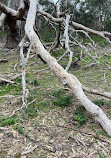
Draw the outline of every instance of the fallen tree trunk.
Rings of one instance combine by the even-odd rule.
[[[33,47],[36,51],[47,63],[51,69],[53,71],[63,84],[64,85],[68,85],[81,103],[89,113],[91,113],[95,118],[101,125],[106,132],[111,136],[111,122],[102,110],[102,109],[90,101],[84,93],[82,89],[82,85],[81,84],[75,76],[72,77],[69,73],[64,70],[57,62],[56,59],[51,56],[43,46],[33,28],[34,28],[36,14],[37,6],[37,0],[30,0],[30,5],[27,18],[25,27],[25,31],[27,35],[30,40],[30,41],[33,45]]]

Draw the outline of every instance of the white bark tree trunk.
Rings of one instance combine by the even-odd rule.
[[[101,108],[91,102],[84,93],[82,89],[82,86],[76,77],[71,75],[67,72],[57,63],[56,59],[51,56],[43,46],[33,28],[34,27],[36,14],[37,9],[37,5],[38,1],[36,0],[30,0],[30,5],[27,18],[25,27],[25,31],[30,40],[30,41],[33,45],[33,47],[40,56],[45,60],[51,69],[61,81],[64,84],[69,86],[72,90],[78,99],[88,112],[90,112],[101,125],[106,132],[111,136],[111,122],[104,113]]]

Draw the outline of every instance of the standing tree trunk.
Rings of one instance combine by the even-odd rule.
[[[17,22],[17,19],[9,14],[10,15],[7,15],[6,21],[8,28],[7,33],[7,37],[5,47],[10,48],[8,49],[12,48],[16,48],[19,43],[21,39],[20,36],[21,36],[20,34],[20,30],[21,24],[18,20]],[[20,4],[20,0],[9,0],[8,3],[8,7],[13,9],[16,10],[19,8]]]

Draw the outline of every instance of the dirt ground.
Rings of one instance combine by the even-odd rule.
[[[98,123],[85,111],[85,114],[88,118],[86,122],[80,125],[73,118],[74,113],[78,106],[82,106],[74,96],[73,97],[71,104],[64,107],[56,106],[54,101],[59,101],[55,99],[55,95],[51,95],[57,90],[61,90],[65,91],[66,95],[72,96],[72,91],[67,91],[67,87],[64,88],[54,74],[49,70],[41,71],[37,71],[48,67],[39,60],[36,55],[31,54],[31,57],[27,65],[27,76],[26,74],[27,87],[29,90],[29,96],[28,103],[32,103],[29,110],[24,109],[16,112],[16,116],[12,120],[9,117],[13,111],[22,106],[22,102],[20,98],[22,94],[22,90],[21,77],[20,77],[14,81],[18,84],[13,85],[5,84],[0,84],[0,158],[111,158],[111,137],[107,135]],[[110,91],[111,80],[110,70],[104,65],[99,67],[97,66],[90,68],[86,68],[83,63],[78,63],[81,65],[75,67],[71,66],[70,72],[76,75],[83,85],[94,88],[104,91]],[[21,74],[21,68],[19,56],[15,50],[6,50],[1,47],[0,52],[0,59],[6,59],[6,62],[0,62],[0,78],[10,79],[17,74]],[[104,98],[108,104],[102,105],[102,108],[111,119],[111,107],[110,101]],[[99,50],[98,49],[98,53],[105,53],[110,55],[111,51],[111,47],[103,48]],[[92,101],[95,100],[101,99],[101,97],[87,94]],[[64,65],[65,60],[60,62]],[[108,61],[110,66],[110,60]],[[34,101],[35,97],[37,99]],[[57,96],[58,98],[61,96]],[[9,118],[7,122],[7,118]]]

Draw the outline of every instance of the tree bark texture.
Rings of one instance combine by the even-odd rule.
[[[17,23],[17,19],[9,14],[8,16],[7,14],[6,22],[8,26],[7,37],[5,47],[10,48],[8,49],[15,48],[18,46],[18,45],[20,41],[20,36],[19,31],[21,26],[20,25],[18,21]],[[8,7],[13,9],[16,10],[19,8],[20,4],[20,0],[9,0],[8,5]]]

